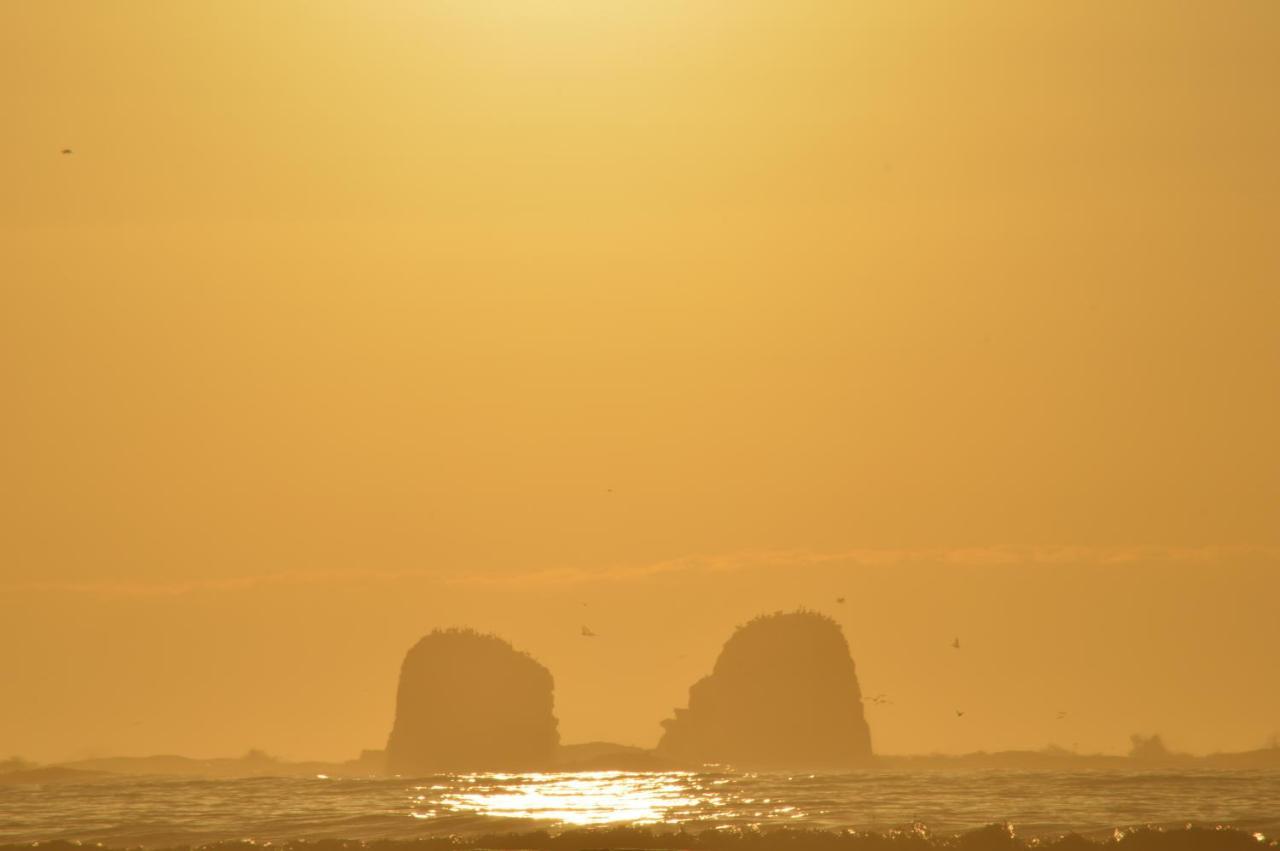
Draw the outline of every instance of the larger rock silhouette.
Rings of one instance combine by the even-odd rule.
[[[386,751],[387,770],[401,775],[460,770],[525,770],[546,767],[553,762],[559,742],[558,723],[553,711],[553,679],[548,669],[501,638],[468,630],[434,630],[409,650],[404,660],[398,688],[395,720]]]
[[[849,648],[837,622],[821,614],[805,611],[761,616],[738,629],[726,643],[710,675],[696,682],[690,689],[688,709],[675,709],[675,717],[662,722],[666,730],[658,746],[658,753],[685,762],[764,767],[842,767],[864,763],[871,759],[870,732],[862,710],[861,694]]]

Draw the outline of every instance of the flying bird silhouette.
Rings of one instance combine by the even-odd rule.
[[[837,597],[836,600],[837,604],[844,604],[846,600],[846,598],[842,596],[841,597]]]
[[[1057,720],[1061,720],[1066,717],[1068,713],[1064,711],[1058,711],[1056,715]]]
[[[960,642],[957,636],[953,641],[951,645],[952,648],[957,650],[960,649]]]
[[[956,709],[955,713],[957,717],[963,717],[965,713],[966,712]]]
[[[73,152],[73,150],[69,148],[64,148],[59,152],[63,155],[71,155]]]
[[[583,625],[581,629],[581,636],[590,638],[593,637],[599,637],[588,626]]]

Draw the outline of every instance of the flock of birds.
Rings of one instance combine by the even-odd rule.
[[[865,699],[868,704],[879,706],[892,705],[892,701],[882,692]],[[581,628],[580,635],[585,638],[598,638],[598,634],[584,624]],[[961,648],[961,643],[958,636],[953,638],[950,647],[958,652]],[[1060,710],[1056,713],[1055,720],[1062,720],[1067,717],[1068,713]],[[962,718],[966,715],[966,711],[956,708],[954,712],[957,718]],[[844,604],[846,600],[845,596],[835,597],[836,604]],[[584,602],[580,604],[584,607],[588,604]]]

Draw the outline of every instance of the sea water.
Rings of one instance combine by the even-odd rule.
[[[0,786],[0,844],[61,840],[103,843],[115,847],[195,845],[231,840],[405,839],[632,825],[651,831],[766,831],[786,827],[856,831],[928,830],[934,835],[962,832],[994,823],[1010,823],[1021,837],[1048,837],[1074,833],[1097,837],[1133,827],[1231,826],[1269,841],[1280,833],[1280,770],[1078,771],[977,771],[955,772],[872,770],[837,774],[720,772],[607,772],[503,774],[443,774],[416,778],[366,779],[340,777],[215,779],[118,776],[88,782],[37,786]]]

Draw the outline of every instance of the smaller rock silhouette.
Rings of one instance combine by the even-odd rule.
[[[440,771],[527,770],[551,766],[559,743],[558,723],[554,713],[552,677],[548,669],[501,638],[465,629],[434,630],[409,650],[403,662],[398,689],[395,720],[385,753],[388,772],[409,775]]]

